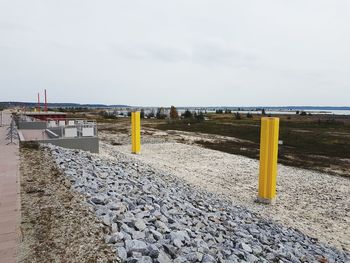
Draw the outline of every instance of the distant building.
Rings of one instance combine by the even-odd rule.
[[[43,143],[49,143],[66,148],[86,150],[95,153],[99,153],[99,143],[97,131],[97,126],[95,121],[80,119],[67,119],[65,113],[57,112],[23,112],[23,113],[16,115],[16,121],[20,142],[35,141]]]

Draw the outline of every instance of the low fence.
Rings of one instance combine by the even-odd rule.
[[[45,143],[49,143],[66,148],[75,149],[79,149],[89,151],[93,153],[99,153],[99,141],[97,135],[97,126],[95,121],[91,121],[71,119],[72,120],[51,120],[47,121],[47,128],[45,131],[49,139],[40,141],[40,142]]]
[[[18,117],[17,122],[18,128],[21,129],[42,130],[43,135],[41,139],[36,139],[36,141],[43,143],[51,143],[55,145],[67,148],[75,149],[79,149],[89,151],[95,153],[99,153],[99,145],[97,127],[96,121],[91,121],[80,119],[59,119],[57,120],[49,119],[45,121],[41,121],[35,118],[22,115]],[[20,141],[26,141],[25,137]]]
[[[18,129],[46,129],[47,123],[46,125],[46,121],[42,121],[32,117],[29,117],[24,115],[20,115],[16,118],[16,122]]]
[[[47,132],[48,136],[52,138],[52,133],[57,135],[58,137],[63,138],[69,138],[92,137],[97,137],[98,135],[97,130],[97,126],[95,121],[87,121],[71,120],[61,121],[61,120],[54,123],[52,122],[54,121],[49,121],[46,130],[51,132]]]
[[[92,153],[99,153],[99,142],[98,137],[82,137],[78,138],[61,138],[53,139],[55,138],[44,140],[38,140],[38,142],[45,143],[50,143],[54,145],[70,149],[78,149],[82,150],[89,151]]]

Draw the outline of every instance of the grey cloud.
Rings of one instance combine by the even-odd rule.
[[[185,61],[189,61],[191,54],[185,50],[179,48],[167,46],[160,46],[156,44],[140,46],[134,46],[130,45],[126,46],[120,45],[113,45],[112,48],[119,55],[125,58],[144,60],[150,60],[148,59],[159,61],[171,63]]]
[[[131,46],[127,47],[121,45],[117,46],[113,46],[113,49],[117,51],[120,56],[127,58],[145,60],[150,60],[148,59],[169,63],[173,63],[182,62],[200,64],[206,66],[247,67],[253,67],[257,65],[258,60],[258,56],[252,52],[226,45],[213,42],[203,41],[202,42],[194,45],[188,48],[179,48],[168,46],[160,46],[156,44],[150,45],[146,45],[142,47],[138,46]]]
[[[166,62],[177,62],[188,61],[191,57],[190,53],[185,50],[179,48],[167,47],[158,48],[154,47],[149,47],[145,49],[146,53],[150,55],[152,58]]]
[[[20,24],[4,21],[0,21],[0,30],[8,31],[12,31],[29,32],[34,32],[36,31],[32,28],[22,24]]]
[[[326,104],[341,105],[349,104],[350,38],[349,30],[350,20],[350,5],[348,0],[296,0],[290,1],[262,0],[240,1],[224,0],[219,2],[206,0],[183,0],[121,1],[107,0],[97,4],[95,0],[27,1],[2,1],[0,12],[0,85],[4,100],[32,100],[38,90],[46,88],[56,101],[119,103],[145,105],[214,105],[235,105]],[[163,96],[165,88],[177,90],[169,96]],[[328,92],[326,96],[316,89]],[[248,93],[235,91],[249,90]]]
[[[240,48],[233,47],[227,44],[218,42],[204,42],[196,45],[193,49],[192,60],[196,63],[200,63],[206,65],[211,65],[215,66],[219,65],[231,67],[239,67],[237,68],[252,67],[257,65],[258,60],[258,56],[248,51],[244,50]]]

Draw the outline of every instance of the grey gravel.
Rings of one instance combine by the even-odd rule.
[[[101,220],[105,224],[110,226],[110,232],[106,238],[106,242],[111,243],[123,262],[152,262],[156,263],[179,262],[311,262],[350,262],[350,256],[345,252],[326,245],[305,235],[296,229],[287,228],[272,221],[261,217],[243,207],[236,205],[230,201],[220,198],[212,193],[196,190],[170,173],[160,173],[152,167],[141,162],[136,162],[120,152],[114,157],[97,155],[81,151],[64,149],[56,146],[49,146],[49,150],[54,157],[59,167],[63,170],[70,181],[73,189],[86,196],[86,202]]]

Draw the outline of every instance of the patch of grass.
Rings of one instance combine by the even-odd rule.
[[[199,132],[203,133],[233,137],[254,141],[258,141],[259,137],[259,126],[255,125],[248,124],[242,123],[243,124],[229,123],[222,123],[215,121],[207,121],[199,122],[182,120],[184,121],[176,121],[159,124],[156,128],[163,130],[176,130],[192,132]]]
[[[332,122],[302,121],[293,121],[286,118],[282,118],[280,124],[280,134],[279,138],[283,141],[283,147],[288,153],[324,155],[329,157],[350,158],[350,141],[348,137],[339,135],[339,133],[350,134],[350,126],[338,121]],[[226,118],[214,119],[202,122],[186,121],[169,122],[157,125],[157,128],[163,130],[176,130],[192,132],[198,132],[233,137],[250,141],[253,143],[258,144],[260,140],[260,119],[256,119],[235,120],[231,117],[230,121]],[[333,131],[337,133],[337,137],[332,135]]]
[[[300,116],[284,116],[280,116],[280,132],[279,139],[283,141],[283,145],[279,145],[279,162],[288,165],[306,168],[324,168],[336,166],[341,168],[345,165],[346,169],[350,169],[339,159],[344,158],[350,158],[350,116],[308,116],[304,117]],[[259,158],[260,126],[260,116],[255,115],[251,118],[244,117],[240,120],[234,119],[233,115],[227,114],[209,114],[209,121],[200,122],[183,120],[161,123],[155,126],[161,130],[175,130],[191,132],[197,132],[237,138],[252,142],[235,142],[231,141],[219,142],[211,142],[201,141],[197,142],[205,147],[234,154],[238,154],[257,159]]]
[[[28,149],[37,150],[40,148],[40,144],[37,142],[31,141],[27,141],[29,142],[21,142],[20,145],[22,148]]]
[[[302,154],[296,155],[291,152],[287,150],[283,147],[279,147],[278,162],[285,165],[314,170],[319,171],[324,171],[325,168],[336,167],[342,167],[348,169],[347,165],[338,158],[328,158],[323,156]],[[239,143],[232,141],[219,142],[197,141],[197,143],[208,149],[216,150],[232,154],[242,155],[254,159],[259,159],[259,144]],[[335,172],[332,174],[340,174]],[[344,175],[343,173],[339,175]]]

